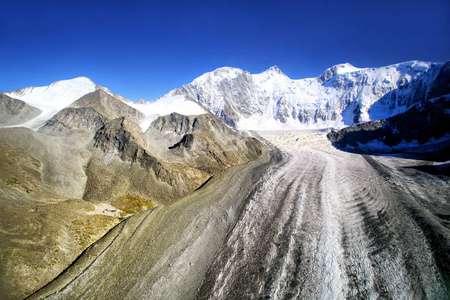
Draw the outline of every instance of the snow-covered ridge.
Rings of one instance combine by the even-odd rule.
[[[120,100],[126,104],[144,113],[145,117],[143,121],[139,124],[144,131],[148,128],[151,122],[158,117],[175,112],[183,114],[192,115],[203,114],[207,112],[198,104],[194,102],[186,100],[183,96],[165,98],[154,102],[146,102],[142,100],[138,103],[133,102],[119,95],[112,93],[108,88],[102,87],[96,84],[90,79],[86,77],[79,77],[74,79],[58,81],[53,83],[48,86],[38,87],[30,87],[5,93],[10,97],[21,100],[32,106],[39,108],[43,111],[38,117],[28,122],[15,126],[26,127],[36,129],[43,125],[57,113],[82,97],[97,90],[102,90],[112,96]]]
[[[291,79],[276,66],[256,75],[239,69],[226,67],[204,74],[190,83],[168,93],[165,97],[182,95],[199,103],[231,125],[243,129],[253,129],[269,127],[296,129],[309,128],[342,127],[377,119],[387,118],[407,110],[416,102],[426,97],[437,75],[444,64],[418,61],[410,61],[377,68],[357,68],[348,63],[341,64],[331,67],[315,78]]]
[[[96,90],[96,84],[92,82],[89,78],[83,77],[79,77],[71,80],[64,80],[55,82],[48,86],[36,87],[29,87],[24,89],[8,92],[6,94],[11,97],[24,101],[30,105],[40,108],[43,107],[53,108],[59,110],[69,105],[76,100],[83,96]]]
[[[36,107],[42,110],[42,113],[36,118],[24,124],[20,124],[20,126],[36,129],[42,125],[59,111],[83,96],[96,90],[98,86],[88,78],[84,77],[79,77],[71,80],[64,80],[55,82],[48,86],[38,87],[30,87],[5,93],[10,97],[21,100],[32,106]]]

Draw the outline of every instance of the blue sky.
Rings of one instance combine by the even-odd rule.
[[[292,79],[318,76],[327,68],[339,63],[349,62],[357,67],[376,67],[411,60],[442,62],[450,60],[450,0],[330,1],[178,1],[9,1],[0,0],[0,92],[33,86],[48,85],[54,81],[85,76],[121,95],[135,101],[141,97],[147,100],[153,100],[207,72],[223,66],[240,68],[257,74],[276,64]]]

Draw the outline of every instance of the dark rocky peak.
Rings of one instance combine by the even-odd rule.
[[[216,132],[219,134],[233,134],[234,131],[230,128],[220,119],[214,115],[210,114],[206,114],[193,116],[187,116],[176,113],[171,113],[170,115],[162,116],[153,121],[146,133],[148,135],[157,132],[163,134],[167,134],[179,136],[189,133],[196,132]]]
[[[191,116],[187,116],[176,113],[172,113],[169,115],[161,116],[156,119],[149,127],[147,131],[150,132],[158,132],[162,133],[169,132],[174,135],[182,135],[192,131],[192,128],[194,123],[195,117]]]
[[[100,149],[103,153],[109,153],[119,157],[124,161],[132,164],[136,163],[146,170],[152,170],[158,179],[172,185],[176,185],[174,178],[178,176],[178,175],[183,176],[170,170],[170,167],[165,166],[154,156],[147,151],[149,144],[147,137],[142,132],[141,128],[136,124],[130,120],[124,117],[121,117],[108,122],[101,128],[96,133],[94,137],[94,148]]]
[[[146,101],[142,98],[141,98],[136,102],[139,104],[145,104],[148,102]]]

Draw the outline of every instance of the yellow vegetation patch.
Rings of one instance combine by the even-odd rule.
[[[72,222],[72,228],[75,232],[75,239],[80,246],[82,250],[97,240],[107,232],[111,228],[119,222],[119,219],[114,217],[101,215],[94,215],[86,219],[77,219]]]
[[[131,195],[127,194],[122,196],[118,198],[112,202],[112,205],[121,210],[127,213],[132,214],[145,210],[151,209],[155,207],[155,205],[151,200],[145,199],[144,198],[137,195]]]

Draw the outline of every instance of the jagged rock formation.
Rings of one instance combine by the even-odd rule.
[[[84,199],[95,201],[104,201],[108,202],[116,197],[113,195],[136,194],[148,198],[157,203],[167,203],[193,190],[203,183],[210,175],[187,166],[161,162],[146,150],[150,142],[142,132],[139,126],[126,118],[122,117],[108,122],[95,133],[93,147],[101,150],[102,154],[97,156],[87,165],[87,173],[89,178]]]
[[[431,152],[445,160],[449,158],[450,140],[450,97],[446,96],[419,103],[407,111],[390,118],[359,124],[359,125],[329,132],[327,136],[330,141],[335,145],[342,148],[354,149],[362,151],[379,152],[388,152],[403,151],[422,153]]]
[[[31,106],[20,100],[12,98],[5,94],[0,91],[0,125],[14,125],[23,123],[35,118],[41,113],[41,110],[32,106]]]
[[[448,89],[449,63],[444,64],[413,61],[379,68],[356,68],[348,63],[334,66],[315,78],[295,80],[290,79],[276,66],[260,74],[251,74],[242,70],[226,67],[204,74],[192,82],[170,92],[166,96],[182,95],[201,104],[231,126],[248,129],[256,129],[266,126],[286,128],[320,128],[347,125],[390,117],[407,110],[414,104],[429,98],[439,96]]]

